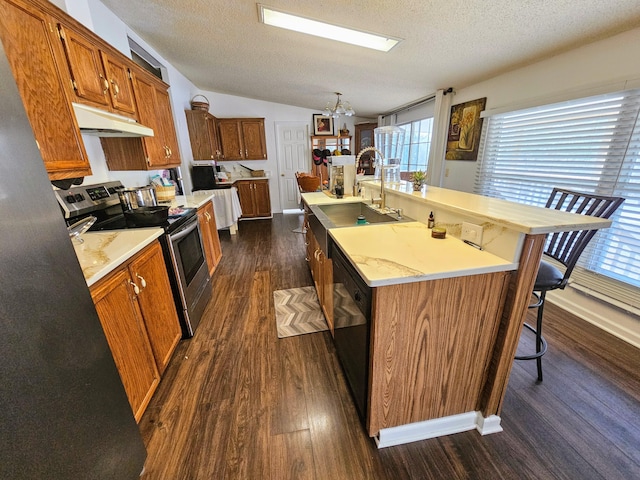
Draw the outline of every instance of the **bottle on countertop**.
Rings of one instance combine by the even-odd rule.
[[[434,227],[434,217],[433,212],[430,212],[430,214],[428,218],[428,228],[431,229]]]

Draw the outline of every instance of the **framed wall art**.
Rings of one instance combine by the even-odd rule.
[[[334,126],[333,117],[320,114],[313,114],[314,135],[334,135]]]
[[[445,157],[446,160],[464,160],[477,161],[478,149],[483,120],[479,114],[485,109],[486,101],[486,97],[479,99],[452,106],[447,141],[447,145]]]

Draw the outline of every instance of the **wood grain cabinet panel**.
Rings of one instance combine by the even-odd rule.
[[[142,315],[131,281],[128,270],[122,269],[91,290],[98,315],[136,420],[139,421],[159,383],[160,377],[143,322]]]
[[[180,165],[180,156],[168,91],[168,85],[144,71],[140,69],[132,69],[133,89],[137,113],[140,123],[153,129],[154,137],[130,138],[122,138],[118,137],[100,138],[109,170],[150,170],[167,168]]]
[[[202,234],[206,260],[208,265],[210,277],[213,274],[222,256],[222,252],[214,212],[213,203],[210,201],[199,208],[197,212],[199,221],[200,229]]]
[[[191,145],[194,160],[219,160],[221,155],[218,142],[218,136],[216,132],[216,118],[207,112],[196,110],[185,110]]]
[[[217,119],[220,147],[222,153],[221,158],[222,161],[240,160],[263,160],[267,159],[266,143],[263,118],[225,118],[223,119]]]
[[[306,237],[306,259],[309,264],[309,266],[320,305],[332,336],[334,333],[333,300],[333,261],[325,255],[311,229],[308,225],[305,213]]]
[[[38,8],[39,2],[16,0],[0,0],[0,36],[37,143],[50,179],[54,180],[91,175],[91,168],[84,145],[71,104],[72,86],[68,76],[63,74],[67,70],[64,50],[58,36],[56,17]]]
[[[272,216],[268,180],[263,179],[259,180],[239,180],[234,183],[238,191],[239,200],[241,205],[242,213],[241,219],[252,218],[268,218]]]
[[[59,35],[65,50],[70,77],[76,96],[76,101],[117,113],[136,118],[136,113],[129,69],[121,59],[107,52],[92,40],[89,35],[60,23],[58,27]]]
[[[106,277],[91,287],[91,293],[104,331],[136,420],[140,420],[181,337],[181,330],[160,245],[156,241]]]
[[[156,242],[148,248],[129,265],[129,272],[134,282],[139,285],[140,291],[138,298],[146,329],[158,370],[162,374],[165,370],[178,343],[182,336],[182,332],[179,321],[163,256],[160,245]]]

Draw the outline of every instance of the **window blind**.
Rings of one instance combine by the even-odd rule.
[[[485,119],[475,186],[475,193],[543,207],[554,186],[590,193],[620,196],[627,199],[612,217],[612,228],[600,230],[582,255],[572,278],[572,282],[640,309],[640,127],[638,118],[640,111],[640,90],[630,90],[614,93],[494,115]]]

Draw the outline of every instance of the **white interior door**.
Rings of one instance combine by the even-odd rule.
[[[311,172],[311,165],[310,142],[308,135],[309,124],[300,122],[276,122],[277,157],[278,161],[280,201],[282,210],[300,208],[299,190],[295,176],[295,172]]]

